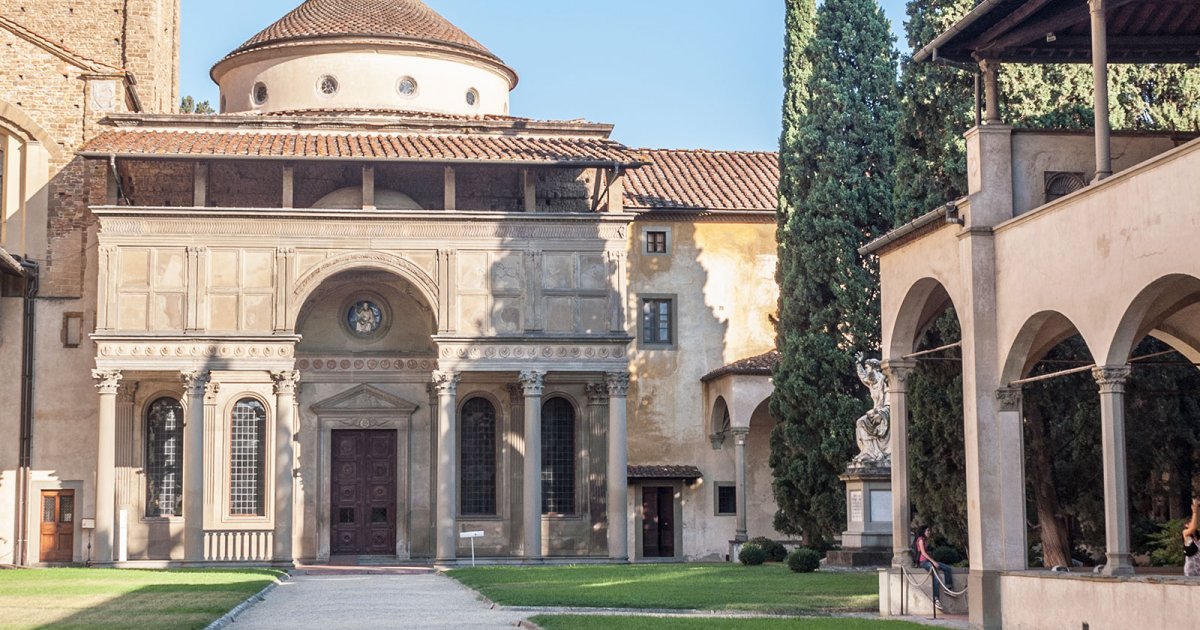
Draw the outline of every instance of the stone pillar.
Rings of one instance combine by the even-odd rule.
[[[911,508],[909,496],[909,482],[907,448],[908,419],[907,402],[908,381],[917,363],[911,360],[885,360],[882,366],[887,378],[887,400],[890,410],[890,424],[889,447],[891,455],[892,539],[893,554],[892,566],[911,566],[911,556],[909,552]]]
[[[456,515],[457,511],[457,470],[456,410],[457,403],[456,388],[461,375],[453,371],[438,371],[433,373],[433,382],[438,398],[437,471],[436,524],[436,560],[441,561],[452,561],[456,559],[457,537]]]
[[[1093,375],[1099,386],[1100,394],[1103,469],[1104,479],[1105,530],[1107,553],[1107,562],[1104,568],[1105,575],[1133,575],[1130,552],[1129,520],[1126,468],[1126,450],[1124,426],[1124,389],[1131,372],[1130,365],[1100,366],[1093,369]]]
[[[135,493],[140,484],[135,482],[134,472],[136,459],[134,453],[136,423],[134,415],[134,405],[138,386],[138,382],[127,382],[120,385],[117,397],[117,410],[115,456],[115,473],[116,517],[121,526],[119,531],[114,530],[115,545],[114,556],[117,562],[125,562],[128,558],[128,525],[137,515],[133,512],[139,503]],[[125,516],[124,520],[120,517],[123,510]]]
[[[528,561],[542,558],[541,522],[542,508],[541,412],[545,371],[530,370],[521,372],[519,378],[524,396],[523,516],[524,546],[524,556]]]
[[[1094,110],[1096,171],[1094,181],[1099,181],[1112,175],[1111,154],[1111,127],[1109,111],[1108,78],[1107,66],[1108,62],[1105,5],[1105,0],[1089,0],[1093,75],[1094,85]]]
[[[748,541],[747,528],[747,496],[745,448],[749,431],[749,427],[735,427],[731,429],[734,438],[735,452],[736,519],[736,528],[735,541],[742,542]]]
[[[205,561],[204,540],[204,491],[205,487],[204,472],[204,428],[206,388],[210,379],[210,372],[193,371],[181,373],[181,379],[185,386],[186,404],[183,443],[183,474],[184,562],[196,563]]]
[[[628,520],[627,507],[628,485],[627,420],[627,395],[630,377],[629,372],[610,372],[606,374],[609,396],[608,454],[607,479],[608,487],[609,555],[610,559],[620,561],[628,561]]]
[[[94,533],[95,545],[95,563],[103,565],[111,564],[114,560],[115,460],[116,401],[122,374],[120,370],[93,370],[93,374],[99,394],[98,433],[98,450],[96,475],[95,528]]]
[[[295,396],[300,374],[295,371],[279,371],[271,373],[276,397],[275,477],[274,492],[275,526],[273,557],[276,562],[292,563],[293,557],[294,463],[295,453]]]
[[[591,530],[590,545],[593,550],[608,549],[607,490],[608,390],[606,383],[587,383],[586,390],[588,402],[586,416],[588,431],[588,468],[586,474],[588,493],[588,512],[594,525]]]
[[[985,106],[984,125],[1001,124],[1001,115],[999,109],[999,96],[998,77],[1000,62],[994,59],[982,59],[979,63],[984,80]]]

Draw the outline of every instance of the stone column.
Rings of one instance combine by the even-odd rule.
[[[209,372],[191,371],[181,373],[187,401],[185,416],[183,448],[183,474],[184,562],[196,563],[205,561],[204,540],[204,491],[205,487],[204,472],[204,435],[205,395],[210,376]]]
[[[115,460],[116,399],[122,375],[120,370],[93,370],[93,374],[99,394],[98,433],[98,450],[96,475],[95,528],[94,532],[95,546],[95,563],[103,565],[111,564],[114,560]]]
[[[1112,175],[1111,144],[1111,127],[1109,111],[1108,78],[1107,66],[1108,62],[1105,5],[1105,0],[1088,0],[1090,13],[1091,44],[1094,87],[1094,110],[1096,169],[1094,181],[1099,181]]]
[[[273,557],[276,562],[292,563],[293,557],[294,463],[295,451],[295,392],[301,375],[296,371],[277,371],[271,373],[276,397],[275,480],[274,491],[275,527]]]
[[[628,561],[628,521],[627,506],[628,484],[627,421],[627,396],[630,374],[622,371],[606,373],[609,397],[608,455],[607,478],[608,488],[609,556],[613,561]]]
[[[459,372],[449,371],[438,371],[433,373],[433,382],[438,398],[437,469],[436,524],[435,526],[436,556],[437,561],[452,561],[456,559],[457,539],[456,517],[457,513],[457,451],[456,428],[457,399],[456,388],[461,376]]]
[[[911,360],[885,360],[882,366],[887,378],[887,400],[890,410],[890,424],[889,447],[891,455],[892,541],[893,551],[892,566],[911,566],[911,557],[908,545],[911,537],[909,529],[911,516],[911,505],[909,497],[909,482],[907,448],[907,431],[908,423],[907,402],[908,380],[917,363]]]
[[[519,379],[524,395],[523,514],[524,548],[524,556],[528,561],[542,558],[541,521],[542,510],[541,413],[543,387],[545,371],[530,370],[521,372]]]
[[[134,453],[136,422],[134,416],[134,405],[138,386],[138,382],[127,382],[120,385],[117,397],[117,411],[115,457],[115,471],[116,519],[121,529],[114,531],[115,544],[114,555],[117,562],[127,562],[128,525],[135,517],[134,510],[138,503],[135,492],[139,485],[134,482],[135,457]],[[124,511],[124,519],[120,516]]]
[[[1107,553],[1107,562],[1104,568],[1105,575],[1133,575],[1130,551],[1128,500],[1126,469],[1126,450],[1124,426],[1124,389],[1131,372],[1130,365],[1111,366],[1100,366],[1093,369],[1093,375],[1099,386],[1100,394],[1103,469],[1104,479],[1105,530]]]
[[[747,496],[745,448],[749,431],[749,427],[734,427],[730,430],[734,438],[735,450],[735,470],[736,516],[736,528],[735,541],[742,542],[748,541],[747,528]]]
[[[984,80],[985,109],[984,124],[998,124],[1002,123],[999,108],[999,98],[998,75],[1000,64],[996,59],[981,59],[979,63]]]

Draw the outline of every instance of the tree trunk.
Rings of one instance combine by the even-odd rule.
[[[1030,480],[1040,529],[1044,567],[1052,567],[1058,565],[1071,566],[1069,529],[1060,514],[1061,510],[1055,481],[1054,464],[1050,454],[1051,450],[1046,442],[1048,433],[1045,416],[1033,405],[1026,405],[1025,416],[1029,432],[1029,462]]]

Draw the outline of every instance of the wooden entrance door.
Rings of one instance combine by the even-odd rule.
[[[395,430],[332,431],[331,512],[331,554],[394,555],[396,551],[396,458],[397,434]]]
[[[674,538],[674,492],[672,487],[642,487],[642,557],[675,557]]]
[[[74,490],[50,490],[41,492],[40,555],[40,562],[71,562],[73,554],[73,537],[75,509]]]

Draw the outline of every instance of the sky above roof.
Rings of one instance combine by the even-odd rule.
[[[425,0],[428,5],[494,52],[520,75],[521,81],[511,96],[511,113],[516,116],[566,120],[578,118],[615,124],[614,139],[636,147],[742,150],[777,150],[780,120],[784,4],[782,0],[744,0],[735,4],[720,0],[611,0],[602,4],[564,0]],[[181,93],[217,104],[219,92],[207,73],[215,62],[298,5],[301,0],[182,0]],[[897,33],[903,19],[904,0],[882,0]]]

